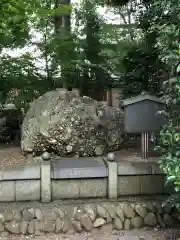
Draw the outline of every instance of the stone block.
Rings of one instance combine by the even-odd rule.
[[[93,197],[106,197],[107,195],[107,180],[105,179],[90,179],[82,180],[78,179],[73,179],[71,180],[52,180],[52,200],[63,199],[73,199]]]
[[[93,197],[91,198],[98,197],[107,197],[108,188],[107,185],[107,179],[88,179],[86,180],[80,180],[79,183],[79,192],[80,198],[88,198]]]
[[[50,202],[51,200],[51,165],[50,161],[43,161],[41,164],[41,201],[44,202]]]
[[[66,158],[68,159],[59,159],[61,160],[55,159],[52,163],[52,167],[53,173],[52,177],[55,179],[73,179],[92,178],[102,178],[107,177],[108,173],[107,169],[102,159],[103,158],[95,158],[91,157],[91,158],[72,159]]]
[[[133,195],[139,195],[140,193],[141,188],[140,187],[140,182],[139,177],[141,176],[118,176],[118,181],[117,186],[118,196]]]
[[[138,175],[151,174],[152,172],[152,164],[150,163],[144,163],[136,162],[138,163],[124,162],[118,162],[118,175]]]
[[[52,191],[52,200],[56,200],[65,198],[69,199],[70,198],[76,199],[79,198],[79,182],[76,180],[53,180],[51,181]]]
[[[0,184],[0,202],[4,202],[6,201],[8,202],[15,201],[15,181],[1,181]]]
[[[40,200],[40,180],[24,180],[20,181],[16,181],[16,184],[15,189],[16,195],[15,200],[18,201],[36,201]]]
[[[157,194],[163,194],[164,192],[164,175],[147,175],[145,176],[139,176],[140,186],[140,190],[142,195]]]
[[[118,173],[117,168],[117,164],[116,162],[112,162],[105,160],[105,164],[107,165],[108,171],[108,198],[117,198],[117,179],[118,179],[117,175]]]
[[[27,166],[23,167],[25,166],[16,169],[12,168],[14,169],[8,168],[6,169],[1,173],[0,178],[1,182],[3,180],[24,180],[29,179],[27,180],[36,179],[40,179],[40,165],[38,164],[34,164],[36,165]]]

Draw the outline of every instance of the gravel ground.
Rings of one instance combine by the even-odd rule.
[[[178,240],[172,238],[172,230],[166,230],[165,232],[161,231],[153,230],[142,229],[140,230],[122,231],[111,234],[90,233],[84,233],[73,235],[62,234],[60,235],[51,234],[43,236],[15,236],[15,235],[2,238],[0,238],[2,240],[159,240]]]
[[[35,159],[30,155],[26,156],[26,157],[22,155],[20,147],[18,147],[10,145],[3,145],[1,146],[0,147],[0,157],[1,161],[0,162],[0,169],[1,171],[5,169],[6,168],[15,168],[22,167],[26,165],[35,163]],[[121,150],[116,152],[116,156],[117,160],[122,161],[122,159],[126,159],[127,161],[134,162],[144,162],[144,160],[140,158],[140,151],[139,151],[136,149],[123,149]],[[147,160],[149,161],[152,159],[150,158]]]
[[[22,167],[29,164],[35,163],[35,161],[31,155],[29,155],[26,157],[22,155],[20,147],[6,145],[2,145],[1,147],[0,145],[0,169],[1,171],[7,168],[15,168]]]

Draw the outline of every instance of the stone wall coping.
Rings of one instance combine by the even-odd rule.
[[[33,164],[31,165],[24,166],[17,168],[8,168],[0,171],[0,178],[1,182],[3,179],[4,181],[9,180],[9,181],[14,180],[27,180],[40,179],[40,168],[41,168],[40,164]]]
[[[95,158],[91,159],[64,159],[58,160],[56,159],[51,162],[51,169],[52,167],[51,176],[52,179],[73,179],[100,178],[104,178],[108,177],[108,168],[104,162],[102,158]],[[159,167],[158,163],[153,161],[147,162],[137,162],[121,161],[123,162],[117,161],[118,174],[119,176],[140,175],[156,175],[163,174],[163,171]],[[22,166],[18,168],[6,168],[0,171],[0,181],[23,180],[27,180],[40,179],[41,165],[37,163],[29,165],[25,166]]]
[[[104,164],[103,159],[100,157],[95,158],[91,157],[92,158],[81,158],[77,159],[67,158],[58,158],[53,160],[52,163],[52,179],[72,179],[93,178],[99,178],[108,177],[108,168],[106,164]],[[118,168],[118,175],[124,175],[122,176],[129,175],[154,175],[163,174],[163,172],[159,167],[159,166],[156,160],[152,161],[151,160],[146,162],[140,161],[119,161],[120,160],[116,161]]]
[[[159,167],[158,163],[156,162],[119,162],[117,163],[118,167],[118,175],[152,175],[163,174],[163,172]]]
[[[68,179],[97,178],[104,178],[108,176],[108,170],[106,166],[101,157],[97,158],[84,158],[74,159],[70,158],[62,159],[56,159],[52,161],[52,178],[55,179]]]

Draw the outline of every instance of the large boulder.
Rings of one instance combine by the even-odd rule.
[[[101,102],[98,102],[88,97],[82,97],[76,96],[71,92],[63,92],[58,91],[51,91],[41,96],[32,103],[25,117],[22,125],[21,142],[21,147],[23,152],[31,152],[37,155],[45,151],[48,151],[56,154],[60,156],[88,156],[101,155],[105,152],[116,150],[120,148],[122,142],[124,113],[118,108],[109,107]]]

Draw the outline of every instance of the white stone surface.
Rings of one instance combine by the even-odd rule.
[[[13,181],[0,181],[0,202],[8,201],[7,202],[15,201],[15,182]]]
[[[50,161],[46,161],[48,162],[42,162],[41,167],[41,201],[44,202],[50,202],[51,200],[51,166]]]
[[[97,197],[106,197],[107,195],[107,179],[74,179],[70,180],[52,180],[52,198],[53,200],[62,199],[71,199]]]
[[[108,198],[117,198],[117,187],[118,175],[117,177],[118,173],[117,164],[116,162],[110,162],[106,160],[104,160],[108,168]]]
[[[22,180],[20,181],[16,181],[15,183],[16,195],[15,200],[18,201],[36,201],[40,200],[40,180]]]

